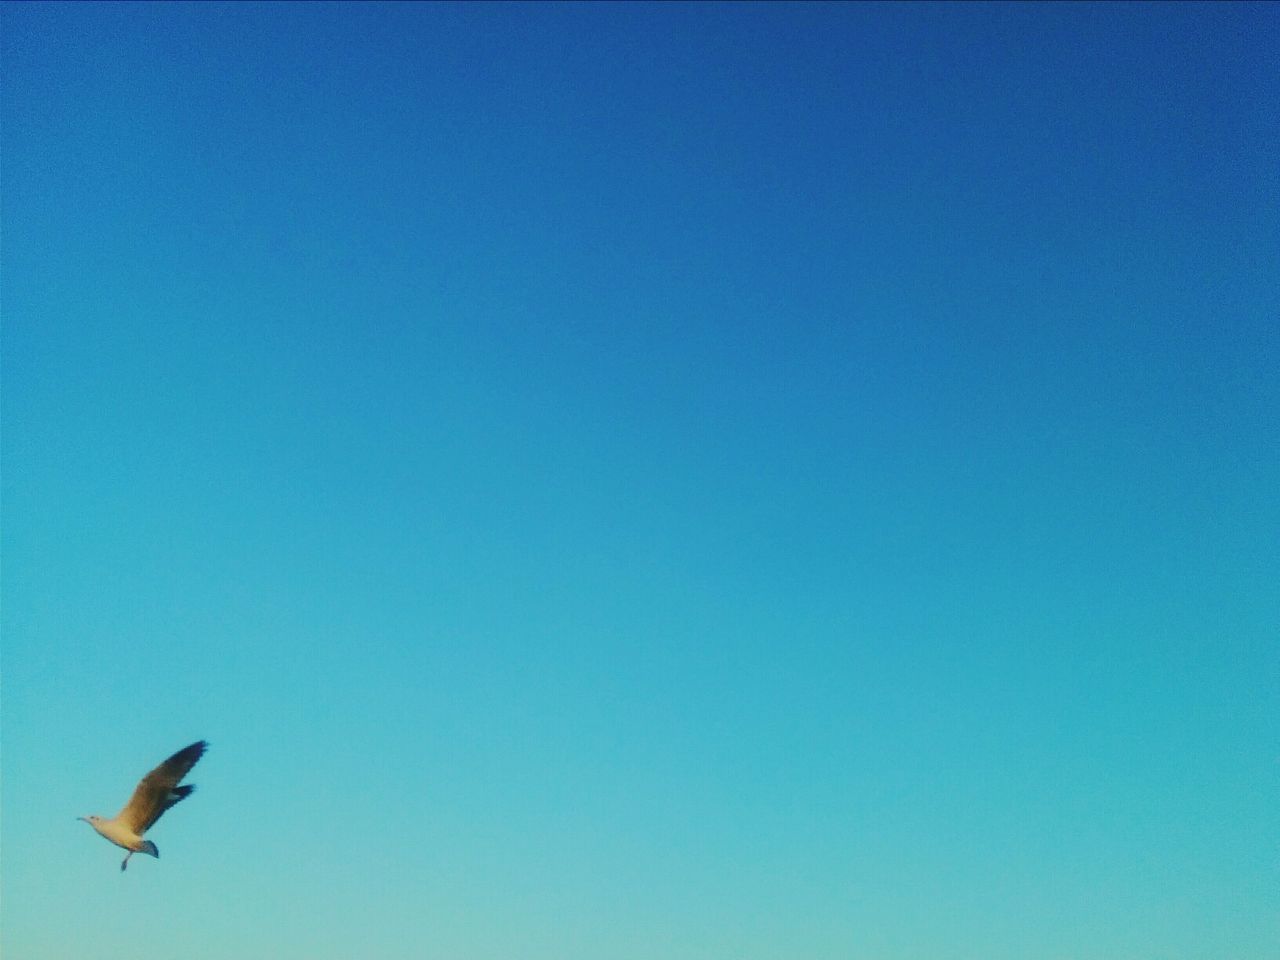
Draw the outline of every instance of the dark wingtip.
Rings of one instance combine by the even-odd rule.
[[[192,766],[202,757],[208,746],[207,741],[199,740],[179,750],[167,759],[166,763],[185,763]]]

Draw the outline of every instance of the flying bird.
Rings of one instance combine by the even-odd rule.
[[[103,837],[128,851],[121,865],[121,871],[125,870],[130,857],[135,853],[143,853],[158,858],[160,853],[154,843],[141,837],[168,809],[189,796],[196,789],[193,784],[178,785],[202,756],[208,745],[206,741],[201,740],[178,751],[150,772],[140,781],[128,803],[115,818],[107,819],[94,815],[77,818],[87,822]]]

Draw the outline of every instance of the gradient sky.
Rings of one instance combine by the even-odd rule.
[[[1280,269],[1280,7],[1213,5],[3,5],[3,947],[6,960],[164,957],[192,960],[654,960],[1003,960],[1271,960],[1280,944]],[[200,789],[151,833],[164,858],[130,864],[75,816],[116,813],[142,772],[198,737],[213,744],[191,778]]]

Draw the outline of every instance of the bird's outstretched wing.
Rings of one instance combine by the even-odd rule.
[[[202,756],[208,744],[203,740],[192,744],[175,753],[145,776],[139,783],[128,803],[115,819],[140,836],[155,823],[166,810],[189,795],[194,789],[193,785],[178,787],[179,783]]]

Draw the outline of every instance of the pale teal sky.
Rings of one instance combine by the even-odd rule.
[[[198,960],[757,958],[1271,960],[1280,941],[1280,655],[1277,277],[1278,8],[1274,4],[1148,5],[173,5],[9,4],[0,9],[3,61],[3,927],[5,960],[162,956]],[[191,778],[200,789],[153,830],[163,858],[129,865],[75,816],[115,813],[148,767],[199,737],[213,744]]]

